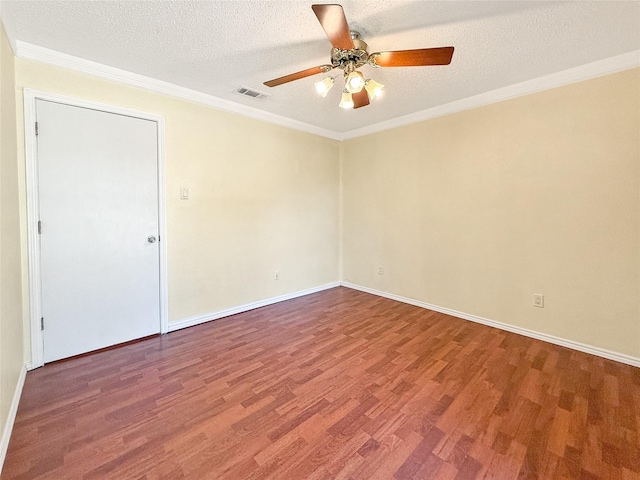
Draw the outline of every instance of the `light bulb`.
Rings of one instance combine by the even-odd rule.
[[[354,106],[353,100],[352,98],[352,94],[345,89],[342,94],[341,100],[339,104],[339,107],[347,109],[355,107]]]
[[[351,71],[346,77],[345,82],[345,86],[348,92],[353,94],[354,93],[359,93],[364,86],[364,80],[363,76],[360,72],[356,71]]]
[[[365,83],[365,89],[368,94],[370,99],[373,99],[382,95],[382,90],[385,86],[381,84],[372,79],[368,79]]]
[[[334,83],[334,79],[331,77],[327,77],[321,81],[314,84],[317,91],[322,97],[326,97],[326,96],[328,92],[332,87]]]

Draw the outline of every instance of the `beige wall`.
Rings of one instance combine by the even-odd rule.
[[[16,59],[16,72],[21,228],[25,233],[24,153],[21,103],[23,86],[165,115],[167,124],[167,194],[170,322],[336,281],[341,267],[345,281],[622,353],[640,357],[640,216],[639,73],[636,69],[341,143],[25,60]],[[532,308],[532,293],[545,294],[545,309]],[[22,244],[22,285],[27,286],[26,247]],[[179,188],[190,187],[191,200],[179,201]],[[25,348],[28,352],[29,324],[25,314]],[[281,280],[272,280],[273,270],[280,270]],[[377,266],[383,266],[386,274],[377,276]]]
[[[342,165],[343,217],[342,234],[343,279],[349,282],[517,326],[634,356],[640,358],[640,70],[635,69],[344,142]],[[531,307],[533,293],[545,294],[544,309]],[[377,275],[377,266],[384,266],[384,275]]]
[[[21,371],[24,365],[23,350],[21,283],[21,267],[20,263],[21,253],[18,195],[18,173],[14,63],[14,57],[3,26],[0,21],[0,432],[3,431],[9,410]]]
[[[164,115],[166,119],[166,150],[169,310],[170,322],[338,281],[339,143],[333,140],[273,125],[206,107],[25,60],[16,59],[16,81],[19,92],[18,103],[22,102],[22,88],[27,87]],[[179,200],[180,187],[189,187],[190,200]],[[23,138],[22,115],[18,113],[18,138]],[[24,163],[24,144],[19,143],[20,157]],[[272,276],[275,270],[280,271],[280,279],[275,281]],[[20,199],[24,207],[25,196],[23,191]]]

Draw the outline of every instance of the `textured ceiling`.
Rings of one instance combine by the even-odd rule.
[[[314,93],[313,83],[323,77],[318,75],[270,89],[261,83],[267,80],[329,62],[330,44],[311,9],[312,1],[71,1],[2,1],[2,19],[11,38],[165,81],[336,132],[344,132],[609,57],[640,49],[640,2],[588,1],[452,1],[346,0],[341,2],[351,29],[359,31],[371,51],[408,49],[454,45],[456,49],[450,66],[373,69],[367,65],[360,70],[386,86],[383,97],[367,107],[356,110],[338,109],[340,88],[334,88],[325,99]],[[272,94],[265,101],[243,97],[232,92],[241,84]]]

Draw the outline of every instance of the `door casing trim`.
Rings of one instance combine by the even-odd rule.
[[[42,314],[41,271],[40,258],[40,236],[38,232],[39,208],[37,154],[37,137],[35,133],[36,111],[36,100],[42,100],[153,121],[157,126],[158,178],[158,200],[160,247],[159,263],[160,267],[160,318],[159,333],[163,334],[168,332],[168,289],[166,205],[166,182],[165,119],[163,115],[126,108],[28,88],[24,88],[24,108],[27,220],[29,288],[31,363],[31,369],[44,365],[43,335],[39,325]]]

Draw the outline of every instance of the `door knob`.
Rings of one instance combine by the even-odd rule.
[[[149,236],[148,239],[147,239],[149,243],[155,243],[156,241],[156,237],[154,236]]]

